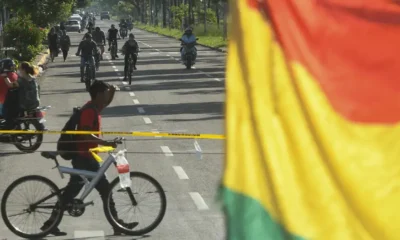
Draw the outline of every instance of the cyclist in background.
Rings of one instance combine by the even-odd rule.
[[[117,38],[120,37],[119,34],[118,29],[116,29],[114,24],[112,24],[110,29],[108,31],[109,48],[108,50],[109,52],[111,47],[111,43],[114,39],[115,40],[116,46],[117,50],[118,49],[118,45]],[[119,57],[117,53],[116,55],[117,59]]]
[[[97,54],[97,47],[96,43],[92,40],[92,35],[86,32],[85,36],[85,40],[81,41],[78,48],[76,55],[78,56],[81,55],[80,71],[81,75],[81,82],[84,82],[84,70],[86,61],[88,61],[90,65],[91,66],[93,79],[95,79],[95,73],[96,73],[94,56]],[[79,53],[83,52],[82,53],[82,54]]]
[[[103,31],[98,27],[96,27],[94,32],[93,33],[93,39],[96,43],[98,47],[99,47],[101,51],[100,56],[100,60],[103,60],[103,57],[102,57],[105,50],[104,46],[106,43],[105,35]]]
[[[125,55],[124,77],[123,81],[126,81],[127,79],[128,64],[129,56],[132,56],[133,62],[133,69],[136,70],[137,54],[139,52],[139,48],[138,44],[135,39],[134,34],[130,33],[129,36],[129,40],[125,42],[124,47],[123,45],[122,51]]]

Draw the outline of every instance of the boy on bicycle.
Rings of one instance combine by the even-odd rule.
[[[134,35],[135,34],[130,33],[129,36],[129,40],[125,42],[125,43],[122,48],[122,53],[125,54],[125,60],[124,73],[124,77],[123,81],[126,81],[127,77],[128,65],[129,61],[129,56],[132,56],[133,62],[133,69],[136,70],[137,70],[136,65],[137,59],[137,55],[139,51],[139,47]]]
[[[78,48],[76,55],[77,56],[81,55],[80,74],[81,72],[81,82],[84,82],[84,70],[86,61],[88,61],[90,65],[91,66],[93,79],[95,79],[95,75],[96,71],[95,66],[95,61],[94,56],[95,58],[98,52],[97,45],[93,40],[92,42],[92,35],[86,32],[85,36],[85,40],[81,41]]]

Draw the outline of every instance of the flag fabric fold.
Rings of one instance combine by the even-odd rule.
[[[258,239],[263,240],[297,239],[346,240],[400,240],[400,229],[397,225],[400,219],[400,161],[400,151],[397,146],[400,140],[400,82],[397,78],[400,66],[400,7],[396,3],[382,0],[307,0],[303,1],[289,0],[230,0],[230,12],[232,19],[228,52],[226,90],[226,159],[222,192],[227,220],[227,233],[230,240]]]

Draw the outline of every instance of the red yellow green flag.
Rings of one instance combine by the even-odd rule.
[[[227,218],[227,232],[229,240],[272,240],[301,239],[324,240],[400,240],[400,146],[400,129],[398,124],[400,119],[400,5],[394,1],[382,0],[231,0],[230,9],[232,18],[227,68],[226,143],[226,161],[222,192]]]

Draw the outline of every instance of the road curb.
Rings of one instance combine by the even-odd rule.
[[[178,40],[178,38],[163,34],[153,31],[143,29],[136,27],[137,28],[133,27],[136,29],[144,31],[162,36],[173,39]],[[223,49],[209,46],[203,44],[197,43],[197,45],[199,45],[216,51],[220,52],[227,53],[227,51]]]

